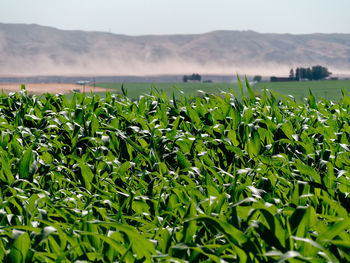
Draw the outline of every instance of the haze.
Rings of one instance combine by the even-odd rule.
[[[267,32],[300,34],[311,33],[350,33],[350,17],[348,13],[350,9],[350,0],[344,0],[263,0],[179,0],[175,1],[167,0],[105,0],[101,1],[93,0],[63,0],[59,1],[37,0],[32,1],[26,0],[1,0],[0,7],[0,22],[7,23],[32,23],[66,29],[102,31],[120,34],[135,35],[160,34],[178,34],[201,33],[217,30],[252,30],[263,33]]]

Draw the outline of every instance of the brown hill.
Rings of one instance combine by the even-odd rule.
[[[251,31],[216,31],[204,34],[190,35],[167,35],[129,36],[98,32],[69,31],[36,25],[12,24],[0,24],[0,75],[15,74],[54,75],[75,75],[79,74],[94,75],[137,75],[160,74],[179,74],[196,72],[214,74],[233,74],[237,72],[247,74],[263,74],[286,75],[291,67],[320,64],[328,67],[331,72],[350,73],[350,34],[318,34],[302,35],[280,34],[262,34]]]

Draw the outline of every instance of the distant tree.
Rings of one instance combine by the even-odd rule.
[[[300,79],[305,79],[312,80],[312,73],[311,68],[306,68],[300,67],[302,68],[299,68],[300,75]]]
[[[193,75],[187,76],[189,75],[184,75],[183,78],[183,82],[194,81],[199,81],[200,83],[201,79],[201,75],[200,75],[196,73],[191,74]]]
[[[309,67],[308,69],[307,67],[306,72],[305,78],[309,80],[312,80],[312,71]]]
[[[300,70],[300,79],[306,79],[307,68],[305,68],[301,67]]]
[[[327,68],[319,65],[315,66],[311,67],[313,68],[305,68],[301,67],[296,69],[295,76],[295,80],[307,79],[310,80],[319,80],[324,79],[331,75],[332,73],[329,72]]]
[[[192,73],[191,80],[197,81],[201,81],[201,76],[199,74],[195,73],[193,75]]]
[[[255,77],[254,75],[253,81],[258,82],[260,82],[262,80],[262,76],[258,75],[256,75]]]
[[[315,65],[317,66],[313,66],[311,70],[312,78],[314,80],[319,80],[324,79],[331,75],[332,73],[328,71],[329,70],[325,67],[319,66],[321,65]]]
[[[296,68],[295,75],[295,80],[300,80],[301,79],[300,68]]]
[[[290,80],[294,80],[295,79],[293,67],[290,71],[289,76]]]

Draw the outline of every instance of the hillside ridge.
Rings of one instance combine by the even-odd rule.
[[[195,72],[211,74],[230,74],[230,73],[287,75],[291,67],[308,66],[319,64],[326,66],[333,72],[344,73],[350,73],[350,34],[322,34],[318,33],[298,35],[290,34],[260,33],[252,31],[240,31],[218,30],[202,34],[150,35],[133,36],[93,31],[65,30],[33,24],[8,24],[0,23],[0,75],[12,74],[61,75],[87,74],[96,75],[138,75],[161,74],[178,74]]]

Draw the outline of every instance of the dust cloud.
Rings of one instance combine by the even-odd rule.
[[[230,75],[242,74],[243,75],[284,76],[288,75],[291,65],[280,65],[272,63],[268,63],[261,65],[254,64],[254,66],[235,64],[201,63],[176,59],[167,59],[155,62],[140,61],[130,58],[129,60],[107,59],[103,59],[90,56],[87,58],[76,58],[70,62],[65,62],[54,60],[45,56],[36,56],[38,57],[27,59],[22,59],[12,60],[11,64],[7,64],[6,68],[0,69],[0,75],[12,75],[39,76],[37,75],[46,76],[52,75],[65,76],[75,76],[79,75],[94,76],[136,76],[159,75],[175,75],[190,74],[195,72],[201,74]]]

